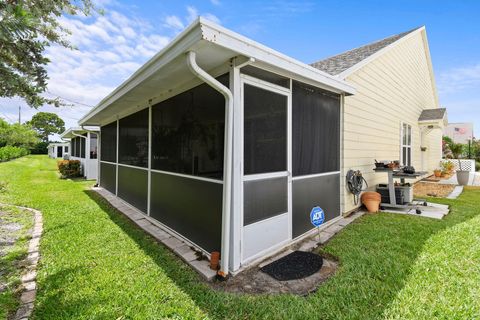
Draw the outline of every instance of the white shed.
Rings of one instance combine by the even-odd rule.
[[[53,142],[55,143],[50,143],[47,147],[48,152],[48,156],[51,158],[63,158],[64,154],[68,153],[69,151],[69,143],[67,142]]]

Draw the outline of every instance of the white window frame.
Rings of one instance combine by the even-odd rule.
[[[412,147],[413,143],[413,133],[412,128],[413,128],[411,124],[405,122],[401,122],[400,125],[400,164],[406,166],[406,165],[411,166],[413,161],[412,162],[413,156],[413,151]],[[403,152],[404,148],[406,148],[410,150],[410,163],[407,163],[407,159],[404,158],[404,154]],[[407,129],[407,142],[405,143],[404,139],[405,129]],[[408,152],[405,152],[406,157],[408,158]],[[408,134],[409,132],[409,136],[408,138]]]

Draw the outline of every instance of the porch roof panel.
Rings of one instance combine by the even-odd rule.
[[[100,130],[100,128],[96,126],[89,126],[87,127],[71,127],[69,128],[60,135],[60,138],[65,139],[70,139],[75,137],[75,134],[82,134],[88,132],[99,132]]]
[[[153,101],[160,101],[162,96],[169,95],[173,90],[198,80],[189,70],[186,63],[186,52],[195,51],[197,55],[197,62],[202,68],[212,73],[230,62],[232,58],[238,57],[248,59],[253,58],[257,64],[267,66],[273,70],[278,70],[285,74],[291,74],[300,80],[305,79],[310,83],[327,90],[342,94],[352,95],[355,91],[353,87],[345,82],[313,67],[289,57],[200,17],[178,36],[166,47],[158,53],[104,99],[79,121],[79,125],[103,125],[115,120],[117,116],[131,113],[144,108]]]

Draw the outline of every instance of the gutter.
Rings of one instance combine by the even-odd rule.
[[[201,68],[198,65],[196,61],[196,52],[189,50],[186,54],[186,59],[187,65],[192,73],[224,96],[225,100],[225,131],[224,154],[224,167],[223,190],[222,225],[220,269],[217,274],[223,278],[228,277],[229,263],[230,229],[231,195],[232,184],[231,183],[232,172],[233,128],[233,96],[230,90]]]

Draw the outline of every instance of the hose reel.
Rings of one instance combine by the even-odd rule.
[[[348,190],[353,194],[354,198],[354,203],[356,206],[359,202],[359,197],[362,191],[364,191],[368,188],[368,184],[367,182],[362,175],[362,174],[360,170],[349,170],[346,175],[346,181]],[[365,182],[365,188],[362,187]]]

